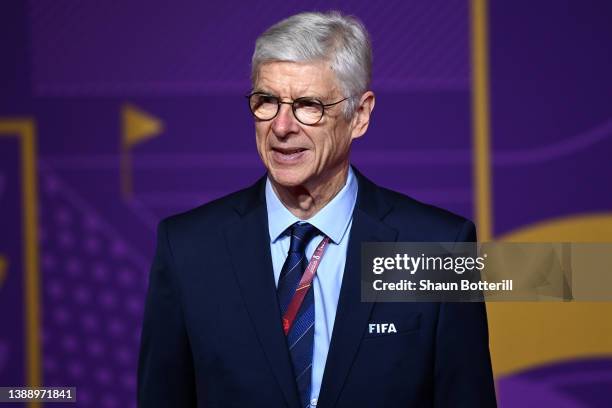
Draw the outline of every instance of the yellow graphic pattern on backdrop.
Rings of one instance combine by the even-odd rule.
[[[509,303],[487,303],[489,322],[491,354],[495,376],[510,374],[541,365],[573,359],[605,356],[612,357],[612,302],[583,303],[538,303],[513,302]],[[484,241],[493,239],[493,225],[491,189],[492,171],[490,156],[490,135],[487,24],[487,0],[471,0],[472,54],[472,106],[474,154],[475,217],[478,225],[479,240]],[[612,242],[612,214],[588,214],[546,221],[519,229],[499,238],[503,241],[516,242]]]
[[[17,137],[20,143],[21,161],[21,174],[22,180],[21,187],[22,195],[21,199],[23,212],[22,226],[24,241],[24,293],[26,316],[27,321],[25,325],[26,350],[25,363],[27,375],[27,385],[33,387],[42,385],[40,330],[39,279],[38,215],[38,188],[36,158],[36,132],[34,119],[0,119],[0,137]],[[27,405],[31,408],[36,408],[41,405],[36,402],[32,402]]]
[[[6,278],[8,271],[8,260],[5,256],[1,255],[0,256],[0,289],[1,289]]]
[[[134,146],[159,135],[163,131],[164,127],[163,122],[157,118],[147,113],[131,104],[123,104],[121,113],[122,123],[121,148],[120,155],[121,164],[120,171],[122,194],[125,199],[130,199],[133,194],[133,172],[131,156],[131,150]]]

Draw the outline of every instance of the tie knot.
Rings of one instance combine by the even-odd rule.
[[[290,227],[291,233],[290,247],[289,252],[296,252],[301,253],[305,251],[307,245],[315,235],[319,232],[317,228],[312,225],[308,223],[295,223]]]

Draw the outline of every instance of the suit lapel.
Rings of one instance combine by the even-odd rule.
[[[289,407],[299,408],[300,404],[285,337],[281,326],[270,252],[268,225],[264,194],[265,176],[234,205],[241,218],[227,228],[226,236],[234,272],[261,345],[275,377]],[[361,242],[394,242],[397,238],[397,232],[381,221],[391,210],[391,205],[380,195],[380,189],[354,169],[359,185],[358,197],[354,212],[347,253],[346,263],[330,347],[327,358],[318,405],[328,408],[335,405],[365,332],[373,304],[361,302]]]
[[[367,325],[374,303],[361,303],[361,243],[366,242],[391,242],[397,240],[397,231],[380,221],[391,209],[390,204],[383,200],[377,187],[366,179],[355,170],[359,183],[358,198],[354,212],[347,253],[346,263],[329,352],[327,357],[318,405],[326,408],[334,406],[336,402],[357,352]]]
[[[281,325],[281,319],[277,300],[270,249],[266,207],[262,199],[263,181],[253,188],[253,196],[245,203],[240,203],[236,208],[241,216],[240,220],[229,227],[226,231],[226,237],[235,275],[237,280],[249,314],[264,352],[276,379],[283,393],[288,406],[297,408],[300,404],[285,338]]]

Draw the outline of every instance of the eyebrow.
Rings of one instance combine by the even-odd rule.
[[[254,88],[251,93],[260,93],[279,98],[281,98],[281,97],[273,92],[260,88]],[[303,95],[305,96],[300,96],[296,98],[293,98],[293,100],[297,99],[304,98],[314,99],[322,101],[323,101],[330,98],[326,97],[314,95]]]
[[[250,92],[253,93],[261,93],[269,95],[275,95],[274,93],[260,88],[255,88]]]

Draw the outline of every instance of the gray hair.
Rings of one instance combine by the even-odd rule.
[[[273,25],[258,37],[252,59],[251,82],[255,85],[261,64],[274,61],[304,62],[329,61],[332,70],[335,74],[339,86],[345,97],[349,97],[343,108],[343,113],[348,120],[352,117],[357,107],[358,97],[368,90],[371,78],[372,50],[368,33],[362,23],[355,17],[342,15],[338,12],[332,11],[327,13],[307,12],[294,15]]]

